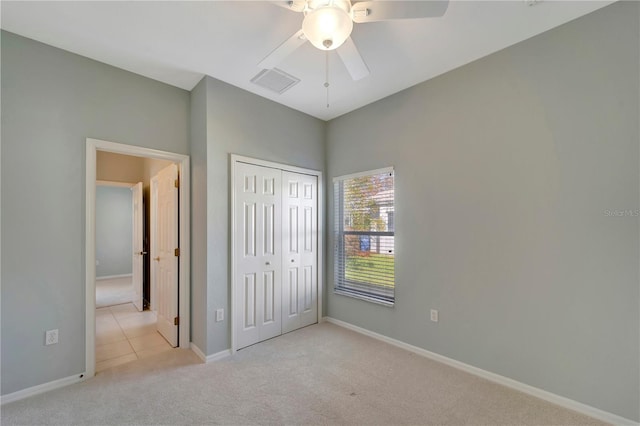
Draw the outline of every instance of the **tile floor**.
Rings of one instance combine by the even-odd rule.
[[[168,342],[156,331],[156,314],[151,311],[138,312],[132,303],[128,303],[109,307],[100,308],[96,310],[96,373],[106,369],[167,350],[172,349]]]

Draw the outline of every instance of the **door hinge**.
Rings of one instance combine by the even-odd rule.
[[[175,248],[174,250],[174,254],[176,257],[180,256],[180,253],[179,248]]]
[[[179,317],[175,317],[174,320],[174,324],[175,326],[179,326]]]
[[[179,178],[174,181],[175,188],[179,188],[179,184],[180,182]]]

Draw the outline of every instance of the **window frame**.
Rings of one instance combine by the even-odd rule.
[[[378,169],[340,176],[333,178],[334,188],[334,251],[333,255],[334,269],[334,293],[367,301],[392,308],[395,304],[395,224],[393,228],[386,231],[345,231],[345,224],[347,217],[344,213],[344,182],[354,178],[375,176],[390,173],[393,177],[393,209],[395,222],[395,171],[392,167]],[[394,281],[393,287],[389,289],[377,284],[348,281],[346,277],[346,243],[344,238],[349,235],[376,237],[393,237]],[[352,221],[351,216],[348,223]]]

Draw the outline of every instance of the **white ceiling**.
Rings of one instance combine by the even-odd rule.
[[[301,27],[302,15],[276,6],[267,1],[109,1],[73,1],[67,2],[1,1],[1,27],[5,30],[185,89],[191,90],[205,74],[324,120],[331,119],[533,36],[612,3],[612,1],[541,1],[532,6],[525,0],[507,1],[452,1],[444,17],[355,24],[352,36],[371,72],[369,77],[353,82],[335,52],[330,52],[330,107],[326,108],[325,75],[325,54],[307,42],[277,67],[301,79],[300,83],[280,96],[249,82],[260,71],[256,64]]]

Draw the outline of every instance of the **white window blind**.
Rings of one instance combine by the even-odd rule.
[[[389,305],[394,304],[395,270],[394,233],[394,172],[392,168],[388,168],[352,175],[334,178],[334,202],[335,244],[334,250],[335,280],[335,292]]]

